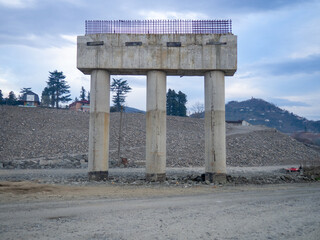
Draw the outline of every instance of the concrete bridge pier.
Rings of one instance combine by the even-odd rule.
[[[166,178],[165,167],[166,169],[166,73],[163,71],[147,71],[147,103],[146,126],[146,181],[164,181]]]
[[[222,183],[226,182],[226,137],[225,114],[225,92],[224,71],[209,71],[205,73],[205,179],[211,182],[217,182]]]
[[[104,70],[92,70],[91,73],[90,110],[89,137],[88,173],[89,180],[94,180],[99,181],[108,179],[108,169],[109,147],[109,133],[110,111],[110,75],[108,71]]]
[[[86,35],[77,37],[77,68],[85,74],[91,74],[90,130],[89,137],[89,179],[96,180],[103,180],[108,178],[109,126],[109,105],[110,75],[147,75],[146,153],[146,181],[165,181],[166,175],[166,75],[175,76],[204,76],[205,86],[205,173],[206,179],[212,182],[226,182],[226,148],[224,76],[233,76],[237,68],[237,37],[231,33],[231,21],[209,21],[211,27],[208,28],[208,22],[192,21],[184,21],[186,28],[180,31],[173,30],[180,26],[181,21],[160,21],[160,27],[154,35],[155,30],[149,21],[142,21],[140,26],[148,32],[141,34],[141,28],[131,28],[133,22],[125,20],[118,30],[118,21],[88,21]],[[106,24],[101,33],[97,34],[97,27],[102,24]],[[199,27],[199,32],[195,30],[189,26]],[[169,33],[159,33],[163,30]],[[121,33],[124,28],[126,33]],[[111,31],[107,29],[116,29]]]

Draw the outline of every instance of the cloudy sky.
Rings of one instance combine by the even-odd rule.
[[[63,71],[70,86],[73,100],[79,94],[82,85],[89,91],[90,82],[89,77],[82,74],[76,67],[76,35],[84,35],[84,20],[155,19],[233,19],[233,33],[238,36],[238,70],[234,77],[226,77],[226,102],[233,100],[245,100],[252,97],[259,98],[269,101],[296,114],[312,120],[320,120],[320,0],[196,0],[172,1],[166,0],[146,1],[123,0],[119,1],[107,0],[0,0],[0,88],[5,96],[12,90],[18,95],[21,88],[26,87],[31,87],[33,91],[40,95],[45,86],[50,71]],[[204,100],[203,77],[168,77],[167,87],[187,94],[189,107]],[[146,101],[146,78],[142,76],[111,76],[115,78],[121,77],[127,79],[133,90],[128,96],[127,105],[145,110]]]

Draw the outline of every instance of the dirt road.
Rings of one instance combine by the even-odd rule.
[[[8,198],[0,204],[0,233],[1,239],[312,239],[319,239],[320,233],[320,183],[304,184],[268,185],[259,186],[217,187],[208,186],[196,187],[186,189],[170,187],[152,187],[138,186],[134,187],[106,186],[81,186],[37,185],[40,189],[33,191],[22,191],[29,186],[33,190],[32,183],[8,183],[6,194],[0,194],[2,200],[10,195],[10,188],[18,190],[11,184],[20,184],[21,193],[11,191],[11,195],[19,195],[20,199]],[[99,195],[92,194],[100,191]]]

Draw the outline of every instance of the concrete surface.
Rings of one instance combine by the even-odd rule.
[[[88,164],[88,170],[92,179],[97,179],[103,178],[107,176],[109,155],[109,134],[110,112],[110,75],[107,71],[103,70],[93,70],[91,74],[90,107],[89,139]]]
[[[149,71],[147,75],[147,102],[146,125],[146,177],[148,180],[152,180],[156,181],[161,180],[165,180],[166,158],[166,73],[162,71]]]
[[[31,201],[27,198],[18,202],[7,202],[0,205],[0,229],[1,239],[218,239],[305,239],[314,240],[319,239],[320,229],[319,208],[320,187],[319,183],[309,184],[275,185],[262,187],[248,186],[240,188],[210,188],[210,193],[194,194],[190,193],[180,195],[176,188],[168,195],[162,196],[144,197],[143,191],[139,197],[108,199],[108,194],[92,199],[77,199],[76,196],[66,201],[62,195],[59,200],[50,200],[50,192],[46,199]]]
[[[107,69],[112,75],[132,75],[146,75],[149,70],[161,70],[166,71],[167,75],[190,75],[203,76],[205,72],[213,70],[223,70],[227,76],[231,76],[235,73],[237,66],[237,36],[230,34],[130,34],[91,34],[84,36],[78,36],[77,43],[77,68],[86,74],[90,74],[92,69]],[[172,43],[181,43],[181,47],[167,47],[167,42]],[[103,42],[103,45],[95,46],[88,46],[87,42]],[[141,42],[141,45],[131,46],[126,46],[126,42]]]
[[[205,167],[206,177],[210,182],[214,181],[225,182],[226,180],[226,136],[225,113],[225,88],[224,73],[221,71],[210,71],[205,74],[205,145]]]
[[[130,75],[147,74],[147,92],[146,175],[147,179],[156,181],[165,179],[166,151],[166,94],[166,75],[178,75],[205,76],[205,90],[206,120],[205,129],[206,135],[205,142],[206,179],[211,182],[226,182],[226,156],[225,117],[224,104],[225,100],[224,87],[224,75],[232,76],[237,68],[237,37],[232,34],[89,34],[85,36],[78,36],[77,43],[77,68],[85,74],[92,74],[92,82],[96,81],[105,90],[110,86],[102,86],[105,81],[102,76],[110,78],[109,74],[119,75],[124,74]],[[92,117],[99,114],[97,109],[91,108],[90,127],[90,131],[89,144],[89,177],[96,180],[107,178],[108,170],[105,159],[110,148],[102,146],[109,145],[109,113],[105,112],[104,118]],[[93,88],[98,84],[94,83],[90,92],[97,96],[93,104],[102,104],[106,97],[97,94],[98,88]]]

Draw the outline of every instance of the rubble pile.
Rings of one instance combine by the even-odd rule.
[[[0,106],[0,168],[55,168],[83,168],[87,166],[88,137],[89,127],[89,114],[62,109],[28,108],[5,106]],[[232,166],[260,166],[300,164],[320,164],[320,151],[309,147],[278,131],[264,127],[250,126],[238,126],[236,130],[233,126],[227,124],[227,165]],[[167,116],[167,167],[179,167],[204,166],[204,120],[192,118]],[[118,159],[120,113],[111,113],[110,126],[110,167],[137,167],[144,166],[145,158],[145,115],[138,113],[124,113],[120,144],[121,148],[120,157],[128,159],[128,164],[124,166]]]

